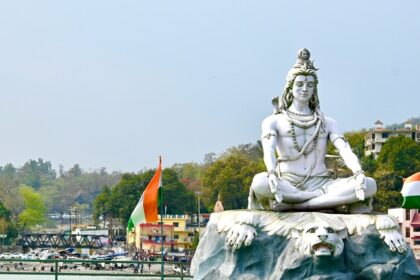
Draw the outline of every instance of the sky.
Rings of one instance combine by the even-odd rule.
[[[230,147],[259,141],[261,120],[272,113],[271,99],[282,92],[287,71],[295,64],[297,49],[307,47],[318,70],[321,111],[338,122],[343,131],[371,128],[377,119],[387,124],[404,122],[407,118],[420,116],[419,72],[420,60],[420,1],[355,0],[351,1],[270,1],[222,0],[124,1],[86,0],[58,1],[16,1],[0,2],[0,166],[10,163],[19,167],[29,160],[41,158],[50,161],[56,168],[60,163],[67,169],[78,163],[85,171],[104,167],[109,171],[135,172],[157,166],[159,154],[163,157],[163,166],[187,162],[201,163],[207,153],[221,153]]]

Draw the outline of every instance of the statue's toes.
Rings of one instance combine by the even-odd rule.
[[[395,245],[391,242],[390,241],[388,245],[391,251],[394,252],[396,251],[396,249]]]
[[[242,244],[242,242],[240,242],[236,241],[233,247],[235,250],[239,250],[241,248]]]
[[[234,238],[232,238],[229,244],[230,246],[234,246],[235,244],[236,242],[237,244],[237,236]]]
[[[404,247],[405,246],[401,245],[397,248],[399,253],[404,253],[405,251]]]
[[[275,211],[282,211],[288,208],[286,206],[284,203],[277,203],[275,202],[272,208]]]
[[[246,239],[245,240],[244,245],[245,243],[245,247],[246,246],[252,245],[251,244],[255,236],[254,233],[249,233],[251,234],[248,234]]]
[[[237,233],[232,231],[233,232],[230,232],[226,238],[225,242],[230,246],[233,246],[237,239]]]
[[[234,234],[234,230],[232,229],[230,229],[227,234],[226,237],[226,241],[230,239],[233,235]]]
[[[244,232],[243,232],[239,234],[236,242],[244,243],[243,242],[245,241],[246,237],[246,233]]]
[[[395,243],[397,251],[400,253],[404,253],[407,250],[406,245],[404,241],[400,239],[398,239]]]

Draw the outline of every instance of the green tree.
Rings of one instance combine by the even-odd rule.
[[[355,131],[345,132],[344,135],[345,138],[348,142],[352,150],[359,159],[362,159],[364,156],[364,141],[366,133],[366,131],[362,130],[360,131]],[[335,148],[333,144],[329,141],[327,147],[327,154],[334,155],[338,155],[338,153]]]
[[[103,188],[101,193],[97,195],[93,203],[93,218],[96,224],[101,216],[105,221],[110,213],[110,207],[109,203],[111,195],[111,191],[110,187],[105,185]]]
[[[6,208],[0,200],[0,233],[3,234],[7,234],[9,229],[11,225],[11,211]]]
[[[83,171],[82,170],[79,165],[80,164],[75,164],[72,168],[67,171],[66,175],[70,176],[75,177],[81,176]]]
[[[41,224],[45,222],[45,216],[46,208],[43,200],[40,193],[36,192],[32,187],[28,186],[20,186],[20,193],[23,198],[24,204],[24,210],[20,213],[19,218],[19,223],[22,229],[29,228],[33,227],[33,226]]]
[[[249,144],[231,148],[216,160],[213,164],[206,168],[202,176],[203,188],[203,199],[211,212],[217,199],[219,192],[225,209],[237,209],[246,208],[248,195],[253,176],[258,173],[265,170],[262,158],[262,151],[259,144],[255,145]]]
[[[43,182],[40,190],[45,200],[46,205],[50,211],[58,212],[71,207],[76,203],[81,204],[87,204],[89,207],[85,210],[90,212],[92,209],[92,204],[96,196],[100,193],[103,186],[114,186],[119,181],[121,174],[117,172],[109,173],[102,169],[96,170],[89,172],[85,172],[81,169],[74,173],[74,166],[68,171],[64,173],[66,174],[52,181]]]
[[[40,188],[43,180],[52,180],[56,178],[56,172],[52,168],[52,164],[48,161],[44,162],[41,158],[37,160],[39,161],[30,160],[24,164],[24,165],[19,171],[20,183],[28,185],[36,189]]]
[[[1,240],[10,245],[10,241],[16,237],[17,236],[17,232],[16,227],[12,220],[12,212],[4,206],[2,202],[0,200],[0,234],[5,234],[7,235],[5,240]]]
[[[403,182],[402,177],[407,177],[420,170],[420,146],[414,141],[404,136],[391,137],[383,146],[375,163],[372,157],[367,159],[365,163],[370,161],[374,171],[373,174],[373,178],[377,181],[378,190],[374,198],[374,209],[385,213],[388,208],[392,208],[401,206],[402,198],[400,193]]]
[[[126,225],[131,214],[136,205],[140,198],[142,193],[151,179],[154,173],[154,170],[150,170],[137,174],[123,174],[120,181],[112,190],[111,197],[109,202],[110,212],[113,218],[117,218],[120,223]]]
[[[344,133],[344,135],[356,156],[360,159],[364,157],[364,144],[366,132],[362,130],[363,131],[353,131]]]
[[[187,213],[189,214],[193,213],[196,207],[194,202],[195,200],[194,194],[191,190],[187,190],[186,186],[180,182],[176,173],[173,169],[168,168],[168,169],[163,170],[162,178],[163,190],[163,204],[166,208],[167,214],[183,214]]]
[[[108,218],[113,220],[117,219],[119,223],[126,225],[131,214],[142,194],[155,172],[155,170],[149,170],[136,174],[123,174],[120,181],[115,187],[110,190],[106,188],[96,197],[94,204],[94,209],[95,217],[106,214]],[[194,209],[194,195],[192,191],[187,190],[184,184],[179,181],[177,174],[174,170],[168,168],[163,170],[162,176],[163,194],[163,205],[166,205],[167,214],[178,214],[191,213]]]
[[[390,138],[383,146],[379,155],[377,159],[378,167],[388,170],[399,176],[406,177],[411,175],[420,170],[420,146],[413,140],[404,136],[399,136]]]
[[[400,207],[402,202],[402,198],[400,192],[400,190],[396,189],[397,182],[402,180],[395,176],[393,172],[382,167],[377,169],[374,173],[374,178],[377,184],[377,192],[373,199],[373,207],[375,211],[386,213],[388,208],[393,208]]]
[[[14,178],[7,176],[0,176],[0,200],[4,206],[6,208],[11,211],[11,220],[16,221],[19,213],[22,211],[23,205],[22,197],[19,193],[19,188],[18,183]]]
[[[5,176],[11,178],[9,177],[14,177],[16,174],[16,168],[10,163],[8,163],[1,169],[0,174],[1,176]]]
[[[365,171],[366,175],[371,176],[373,176],[374,173],[377,168],[377,163],[372,153],[371,155],[363,157],[361,160],[362,169]]]

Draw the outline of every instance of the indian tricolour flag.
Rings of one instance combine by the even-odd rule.
[[[420,172],[418,172],[407,178],[404,181],[403,187],[401,192],[403,196],[404,199],[402,207],[408,209],[419,209],[420,207]]]
[[[159,159],[159,165],[156,172],[144,191],[140,199],[132,213],[128,222],[127,228],[129,232],[135,227],[143,223],[147,223],[154,222],[158,221],[158,206],[160,202],[162,187],[161,175],[162,171],[161,166],[161,159]]]

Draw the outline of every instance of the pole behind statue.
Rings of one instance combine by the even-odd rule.
[[[164,278],[164,242],[163,223],[163,186],[159,189],[161,190],[160,197],[160,212],[161,220],[160,218],[161,230],[161,279],[163,280]],[[160,163],[161,161],[161,157],[159,157]]]

